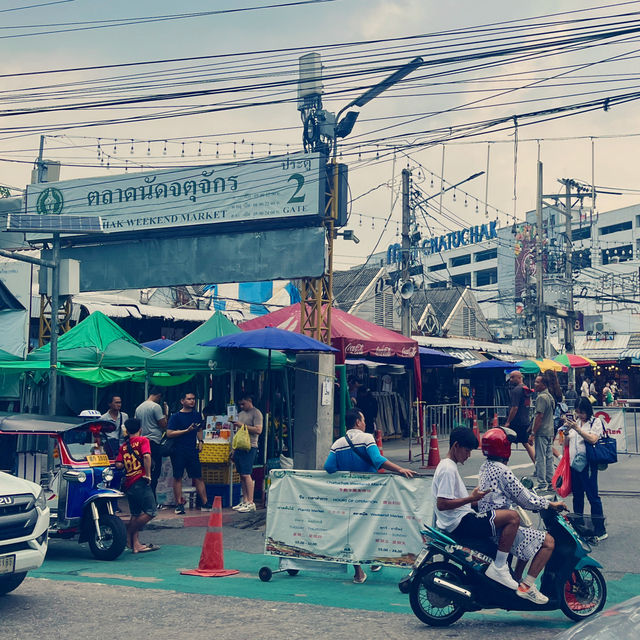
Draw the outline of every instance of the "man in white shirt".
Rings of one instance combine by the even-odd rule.
[[[590,382],[588,378],[584,378],[582,383],[581,386],[581,397],[589,397]]]
[[[495,560],[487,568],[485,576],[515,591],[519,584],[511,576],[507,562],[508,555],[516,536],[520,522],[518,514],[512,510],[497,510],[478,514],[471,508],[489,491],[482,491],[477,487],[469,495],[457,468],[457,464],[463,464],[470,457],[472,449],[478,449],[478,441],[470,428],[457,427],[450,434],[450,448],[446,458],[441,461],[436,469],[433,479],[432,488],[437,526],[445,532],[460,536],[488,539],[499,534],[499,542]]]

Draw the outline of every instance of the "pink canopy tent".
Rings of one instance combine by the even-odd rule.
[[[419,431],[422,432],[422,392],[420,358],[418,344],[415,340],[352,315],[334,307],[331,318],[331,346],[337,349],[336,362],[341,365],[350,356],[373,356],[377,358],[392,360],[398,358],[413,359],[416,393],[419,409]],[[301,316],[300,302],[287,307],[245,322],[239,325],[244,330],[252,330],[270,326],[299,333]]]

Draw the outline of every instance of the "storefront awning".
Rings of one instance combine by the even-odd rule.
[[[478,351],[468,349],[470,350],[446,348],[441,349],[450,355],[460,359],[459,363],[454,365],[455,368],[462,368],[471,366],[488,360],[488,358]]]
[[[575,349],[576,354],[592,359],[599,363],[606,362],[616,362],[624,358],[623,354],[627,349],[630,336],[627,334],[616,334],[597,339],[592,336],[580,336],[576,338]]]
[[[626,350],[622,352],[621,357],[625,359],[629,358],[635,361],[640,361],[640,348],[637,348],[633,349],[626,349]]]

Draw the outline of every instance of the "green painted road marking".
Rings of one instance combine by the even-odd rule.
[[[100,562],[93,559],[85,549],[78,548],[78,554],[62,549],[50,549],[43,567],[28,575],[39,578],[171,590],[178,592],[230,596],[292,603],[301,602],[332,607],[412,614],[407,595],[400,594],[396,585],[407,570],[386,568],[377,573],[368,573],[367,581],[362,585],[353,585],[351,573],[344,577],[337,577],[335,573],[303,570],[294,578],[285,572],[273,576],[270,582],[263,582],[256,576],[263,565],[275,570],[279,567],[277,558],[237,551],[225,551],[225,568],[240,570],[238,575],[220,578],[209,578],[180,575],[179,570],[197,568],[200,555],[200,548],[165,544],[158,552],[151,554],[124,554],[114,562]],[[558,628],[571,624],[560,611],[530,612],[508,612],[494,610],[471,614],[465,614],[465,618],[501,621],[513,621],[515,615],[520,623]],[[640,592],[640,575],[626,574],[619,579],[608,579],[608,606],[624,601]]]

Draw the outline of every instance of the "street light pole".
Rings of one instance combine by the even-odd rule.
[[[335,222],[338,216],[338,190],[339,182],[337,156],[337,140],[348,136],[352,129],[358,116],[358,112],[351,111],[341,120],[342,114],[351,107],[362,107],[393,85],[403,79],[423,64],[423,58],[417,57],[402,67],[339,110],[336,116],[322,109],[321,95],[322,91],[320,56],[314,53],[301,57],[301,70],[305,69],[303,78],[302,70],[299,86],[300,109],[304,125],[303,142],[307,151],[320,151],[326,153],[331,149],[331,165],[332,169],[331,192],[328,215],[324,215],[328,248],[326,273],[320,278],[303,278],[301,289],[301,304],[300,331],[330,345],[331,338],[331,311],[333,303],[333,259],[335,234]]]

